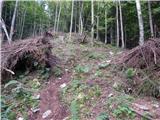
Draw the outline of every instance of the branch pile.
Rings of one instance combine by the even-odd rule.
[[[159,69],[160,67],[160,39],[156,38],[157,39],[150,39],[146,42],[145,42],[143,46],[138,46],[130,50],[123,53],[122,53],[120,57],[118,57],[118,59],[117,63],[119,64],[123,64],[128,67],[138,68],[142,69],[146,69],[146,68],[151,70],[155,69]]]
[[[21,64],[19,62],[26,59],[27,65],[33,65],[34,60],[43,65],[47,65],[47,64],[52,67],[56,62],[57,58],[56,57],[52,55],[51,50],[52,46],[49,41],[50,38],[51,40],[51,36],[49,34],[45,34],[45,35],[41,37],[37,37],[33,39],[17,40],[19,41],[14,42],[11,44],[3,44],[1,50],[1,68],[2,76],[6,77],[9,72],[13,74],[17,71],[14,71],[17,64]]]

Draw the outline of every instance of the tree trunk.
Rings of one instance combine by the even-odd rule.
[[[105,10],[105,44],[107,44],[107,10]]]
[[[97,16],[97,33],[96,40],[99,40],[99,16]]]
[[[139,36],[140,34],[139,41],[139,45],[141,45],[141,47],[144,43],[144,31],[143,22],[141,8],[140,1],[138,0],[136,0],[136,5],[138,18],[139,30]]]
[[[71,20],[70,24],[71,22],[70,27],[70,40],[71,38],[72,28],[73,20],[73,16],[74,4],[74,0],[72,0],[72,7],[71,16]]]
[[[25,20],[26,12],[26,8],[23,15],[23,20],[21,30],[20,38],[21,40],[23,35],[23,31]],[[34,29],[35,29],[35,28],[34,27]],[[35,34],[35,31],[34,32]]]
[[[2,19],[1,21],[2,15],[2,11],[3,1],[1,0],[0,3],[0,23],[2,23]],[[2,24],[0,24],[0,37],[1,41],[0,39],[0,44],[1,46],[2,38]],[[0,54],[1,54],[1,53],[0,52]],[[1,64],[1,63],[0,62],[0,64]]]
[[[57,23],[56,25],[57,21],[57,16],[58,8],[58,4],[56,0],[56,8],[55,15],[54,28],[54,32],[56,31],[56,27]]]
[[[81,35],[83,31],[83,23],[82,18],[83,6],[83,2],[82,0],[81,6],[80,19],[80,24],[81,22],[80,26],[81,24],[80,30]]]
[[[99,12],[97,15],[97,33],[96,40],[100,39],[99,38]],[[98,3],[98,13],[99,11],[99,1],[97,1]]]
[[[56,29],[58,32],[59,28],[59,23],[61,11],[61,3],[60,1],[60,6],[59,11],[57,24],[57,29]]]
[[[153,25],[152,18],[151,5],[150,1],[148,0],[148,6],[149,18],[150,27],[151,37],[154,37]]]
[[[119,1],[119,7],[120,15],[120,19],[121,33],[121,40],[122,46],[120,47],[124,48],[125,47],[124,40],[124,36],[123,25],[122,12],[120,0]]]
[[[91,36],[92,40],[91,43],[93,47],[94,41],[94,2],[95,1],[91,0]]]
[[[17,9],[18,5],[18,0],[16,0],[16,2],[13,15],[12,20],[10,32],[10,39],[9,43],[11,43],[14,31],[14,27],[16,14]]]
[[[119,18],[118,20],[119,16],[118,7],[118,3],[116,3],[116,24],[117,30],[116,28],[117,32],[117,47],[119,47]]]

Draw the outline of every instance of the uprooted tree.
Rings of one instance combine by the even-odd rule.
[[[1,53],[2,55],[1,57],[2,61],[1,66],[2,78],[8,76],[12,74],[15,74],[17,69],[20,68],[28,69],[32,69],[32,65],[33,65],[35,61],[42,65],[52,67],[57,64],[58,58],[55,56],[53,56],[51,50],[52,46],[49,40],[50,40],[52,36],[51,34],[46,32],[45,35],[35,39],[28,39],[14,42],[11,44],[7,44],[7,43],[2,45]]]

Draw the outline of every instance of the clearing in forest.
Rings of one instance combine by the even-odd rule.
[[[9,115],[10,119],[21,118],[33,120],[92,120],[112,120],[125,119],[129,120],[154,119],[160,119],[160,105],[158,99],[151,97],[138,97],[135,90],[133,89],[134,83],[137,78],[135,69],[129,68],[121,68],[116,65],[112,64],[112,62],[117,56],[123,52],[122,50],[117,48],[110,45],[106,45],[96,40],[94,46],[92,46],[88,43],[84,44],[80,44],[77,40],[77,34],[73,34],[71,41],[68,38],[68,34],[62,33],[55,38],[51,40],[51,44],[53,45],[52,54],[59,58],[60,65],[52,70],[48,68],[41,68],[31,73],[26,72],[18,76],[16,80],[13,80],[5,85],[4,88],[3,94],[8,94],[6,88],[13,84],[17,86],[11,89],[11,92],[16,91],[14,95],[10,95],[10,99],[3,98],[5,105],[7,105],[3,107],[8,107],[8,113],[1,115]],[[147,75],[144,72],[141,78]],[[143,73],[140,70],[139,73]]]

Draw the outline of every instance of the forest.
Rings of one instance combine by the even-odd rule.
[[[143,0],[77,0],[38,0],[26,1],[16,0],[12,1],[0,0],[0,44],[1,90],[1,119],[4,120],[160,120],[160,29],[160,0]]]

